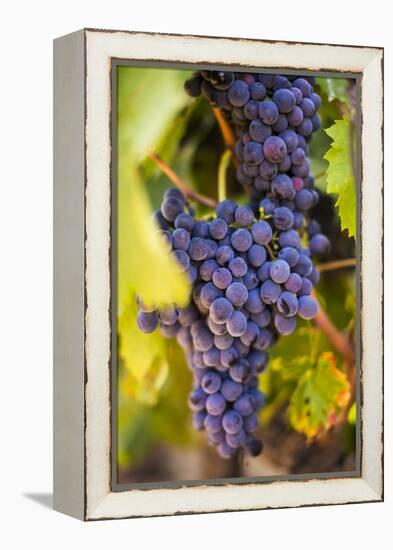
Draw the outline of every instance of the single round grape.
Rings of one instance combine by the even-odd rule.
[[[221,388],[221,394],[226,400],[231,402],[236,400],[241,394],[243,390],[242,384],[236,382],[229,378],[228,378],[223,381]]]
[[[226,407],[226,401],[224,397],[221,393],[215,393],[207,396],[205,403],[205,406],[208,413],[212,415],[222,415]],[[225,381],[223,385],[224,387]]]
[[[254,289],[258,286],[259,280],[256,271],[250,267],[249,267],[247,272],[243,278],[243,282],[246,287],[249,291]]]
[[[234,277],[242,277],[246,274],[247,270],[247,265],[243,258],[239,257],[235,257],[234,259],[229,262],[229,266],[228,266]],[[256,225],[255,223],[253,227]],[[264,223],[266,222],[261,222]],[[255,236],[254,239],[255,241]]]
[[[261,82],[255,82],[250,85],[250,90],[251,98],[254,100],[258,101],[263,100],[266,96],[266,89],[265,85]]]
[[[226,245],[222,245],[217,249],[216,256],[217,262],[221,265],[225,265],[229,263],[232,259],[234,259],[235,254],[233,250],[230,246]]]
[[[258,244],[253,244],[250,248],[247,253],[247,257],[250,264],[254,267],[260,267],[266,260],[267,255],[264,247]]]
[[[299,259],[299,253],[295,248],[291,247],[285,247],[280,250],[280,251],[278,255],[278,258],[283,260],[287,262],[290,267],[292,267],[296,265]]]
[[[276,105],[273,101],[268,100],[266,101],[262,101],[259,106],[259,116],[264,123],[268,125],[272,125],[278,120],[279,114],[278,109]]]
[[[263,328],[268,326],[271,320],[271,314],[268,308],[265,308],[260,312],[256,314],[251,314],[250,318],[253,321],[257,324],[259,328]]]
[[[223,351],[230,348],[233,343],[233,337],[229,334],[226,332],[225,334],[219,335],[215,335],[214,338],[214,342],[216,347],[221,351]]]
[[[216,372],[212,371],[205,374],[202,378],[201,382],[201,386],[206,394],[214,394],[220,390],[221,384],[221,377]]]
[[[185,271],[189,268],[190,264],[190,258],[188,254],[183,250],[179,249],[172,252],[170,253],[171,257],[175,258],[177,263],[180,268],[180,271]]]
[[[237,350],[232,346],[227,349],[222,351],[221,350],[220,359],[222,365],[228,368],[234,363],[239,356],[239,354]]]
[[[234,434],[240,431],[242,427],[243,423],[243,419],[241,414],[240,414],[235,410],[230,410],[225,412],[222,419],[222,425],[225,432]]]
[[[299,259],[297,263],[293,268],[293,271],[304,277],[306,277],[311,273],[313,265],[310,259],[306,254],[302,253],[299,254]]]
[[[313,286],[311,280],[306,277],[302,277],[302,284],[301,289],[297,292],[298,296],[310,295],[312,291]]]
[[[290,129],[285,130],[279,134],[279,136],[284,142],[287,148],[287,152],[290,154],[293,153],[298,146],[299,141],[298,136],[296,132]]]
[[[272,128],[266,124],[264,124],[260,119],[256,118],[251,121],[249,128],[249,132],[250,136],[255,142],[262,143],[268,138],[272,135]]]
[[[277,104],[278,110],[282,113],[289,113],[295,106],[296,100],[294,95],[290,89],[280,89],[275,91],[273,95],[273,101]]]
[[[180,202],[184,204],[185,202],[185,197],[183,193],[177,188],[175,187],[170,187],[172,188],[167,189],[164,194],[163,201],[170,199],[176,199],[180,201]]]
[[[225,220],[220,218],[214,218],[210,223],[209,228],[209,232],[212,237],[217,240],[224,238],[227,233],[228,229],[228,226]]]
[[[289,113],[288,112],[287,119],[289,124],[294,127],[299,127],[299,125],[303,123],[304,118],[303,111],[297,106],[295,106],[293,110]]]
[[[245,304],[246,309],[251,313],[257,313],[261,312],[264,308],[261,298],[260,293],[260,289],[256,288],[249,291],[247,300]]]
[[[252,166],[256,166],[262,163],[264,159],[262,145],[256,141],[252,141],[244,146],[243,153],[244,160]]]
[[[288,279],[285,283],[285,288],[289,291],[295,293],[299,292],[302,287],[302,279],[300,275],[296,273],[291,273]]]
[[[250,377],[252,370],[249,364],[246,360],[241,360],[230,367],[229,372],[232,379],[236,382],[243,384],[247,383]]]
[[[250,232],[246,229],[241,228],[236,230],[231,236],[231,243],[235,250],[241,252],[245,252],[251,247],[253,240]]]
[[[220,336],[226,334],[226,328],[224,324],[218,324],[213,321],[209,315],[207,319],[207,324],[209,328],[214,335]]]
[[[252,320],[248,320],[247,322],[247,326],[246,330],[242,336],[241,335],[241,340],[245,345],[249,345],[249,346],[253,344],[257,338],[259,334],[259,328],[257,324],[253,321]]]
[[[271,127],[274,132],[278,134],[288,128],[288,123],[287,116],[281,113],[280,113],[278,118],[277,120]]]
[[[218,298],[222,296],[223,294],[222,290],[217,287],[211,281],[203,285],[200,295],[200,298],[202,303],[206,308],[210,308],[214,301]]]
[[[222,90],[227,90],[233,83],[235,79],[235,73],[228,71],[211,71],[211,74],[210,78],[211,82],[217,89]]]
[[[257,118],[259,105],[257,101],[251,100],[245,104],[245,105],[243,109],[244,115],[248,120],[253,120]]]
[[[303,98],[303,94],[302,94],[301,90],[295,87],[291,87],[290,89],[295,98],[296,105],[299,105]]]
[[[250,97],[249,89],[248,85],[244,82],[240,80],[236,80],[229,89],[228,92],[228,98],[231,104],[235,107],[241,107],[246,104]]]
[[[295,293],[287,291],[281,292],[281,294],[277,302],[277,307],[278,311],[286,317],[291,317],[297,313],[298,309],[298,301]]]
[[[316,93],[314,92],[309,95],[310,99],[313,103],[315,108],[316,109],[320,108],[321,104],[321,100],[320,96]]]
[[[209,226],[207,222],[200,220],[196,221],[195,221],[191,234],[192,237],[199,237],[204,239],[208,238],[209,234]]]
[[[245,331],[247,327],[247,320],[243,313],[239,311],[234,311],[231,316],[226,323],[226,327],[229,334],[234,337],[238,337],[242,335]],[[227,299],[227,301],[232,307],[232,305]]]
[[[253,413],[255,409],[255,400],[253,396],[249,393],[244,393],[234,402],[233,408],[243,416],[247,416]]]
[[[312,319],[316,316],[318,309],[317,303],[314,299],[309,296],[304,295],[299,298],[299,302],[298,315],[302,318],[306,320]]]
[[[304,116],[311,118],[314,115],[315,111],[315,106],[312,100],[307,97],[303,99],[299,105],[303,112]]]
[[[308,118],[304,118],[301,124],[298,125],[297,130],[299,134],[305,137],[311,135],[313,130],[313,126],[312,121]]]
[[[251,228],[251,233],[254,240],[257,244],[264,245],[270,242],[272,237],[272,230],[270,226],[267,222],[263,221],[255,222]]]
[[[272,192],[278,197],[284,199],[290,198],[292,195],[294,190],[292,181],[290,177],[285,174],[280,174],[273,178],[271,186]]]
[[[188,398],[188,402],[189,406],[192,411],[201,411],[205,408],[206,400],[206,395],[202,388],[197,388],[190,393]]]
[[[209,367],[215,367],[219,364],[220,360],[220,351],[215,345],[208,350],[204,352],[203,353],[203,357],[204,365],[208,366]],[[215,336],[214,338],[214,344],[215,342]],[[212,392],[208,392],[206,393],[210,393]]]
[[[227,287],[225,295],[228,300],[236,307],[241,307],[246,301],[248,297],[248,291],[244,284],[237,282],[233,282]]]
[[[210,433],[216,433],[221,431],[222,429],[222,416],[220,415],[216,415],[206,414],[205,418],[204,419],[204,426],[206,430]]]
[[[250,365],[254,371],[258,373],[263,372],[267,365],[268,359],[267,353],[261,350],[253,350],[248,356],[247,358],[249,362]]]
[[[204,261],[201,265],[199,269],[199,275],[202,280],[207,281],[205,282],[211,281],[214,271],[219,268],[219,266],[217,262],[213,259],[209,259]]]
[[[304,150],[299,147],[298,147],[292,152],[291,157],[291,161],[294,166],[297,166],[302,165],[306,158]],[[301,189],[297,189],[295,190],[299,190]]]
[[[149,312],[139,311],[137,315],[137,325],[141,331],[147,334],[153,332],[157,328],[158,324],[158,316],[155,311]]]
[[[213,273],[212,280],[213,282],[216,287],[220,289],[225,289],[229,286],[232,281],[232,275],[228,268],[220,267]]]
[[[263,153],[266,160],[274,164],[278,164],[281,163],[287,154],[287,148],[285,143],[280,137],[276,136],[272,136],[267,138],[264,142],[263,147]]]
[[[330,242],[328,238],[322,234],[318,233],[311,237],[310,244],[310,250],[312,255],[319,258],[328,255],[330,251]]]
[[[272,74],[267,74],[263,73],[258,75],[258,80],[264,84],[266,88],[272,89],[274,87],[276,80],[276,75]]]
[[[189,254],[192,260],[199,261],[206,259],[209,253],[209,249],[204,238],[198,237],[192,237],[189,247]]]
[[[296,230],[290,229],[289,230],[283,231],[279,236],[279,244],[281,248],[283,248],[287,246],[293,247],[299,250],[300,246],[300,239],[299,235]]]
[[[184,203],[177,198],[170,196],[163,201],[161,208],[161,212],[164,218],[169,222],[173,222],[179,214],[183,212],[184,208]]]
[[[275,83],[273,87],[273,90],[277,90],[283,88],[289,88],[291,87],[291,83],[289,79],[286,77],[282,75],[278,75],[277,74]]]
[[[318,284],[320,280],[320,275],[318,270],[314,267],[313,268],[311,272],[308,276],[311,282],[314,286]]]
[[[290,268],[288,264],[285,260],[279,259],[274,261],[273,261],[270,267],[270,273],[271,279],[275,282],[280,284],[285,282],[289,278],[290,272]]]
[[[280,286],[276,283],[269,279],[264,281],[260,289],[260,294],[262,301],[266,304],[272,304],[276,303],[278,299],[281,292]]]
[[[229,321],[232,316],[233,312],[233,307],[231,303],[227,299],[223,297],[218,297],[220,298],[215,299],[211,305],[210,310],[210,315],[215,323],[221,324]]]
[[[266,328],[261,328],[259,331],[258,337],[254,343],[254,346],[256,349],[261,351],[267,349],[272,343],[272,335],[271,331]]]
[[[202,328],[196,332],[193,338],[194,345],[197,350],[203,352],[209,350],[213,346],[214,342],[212,333],[206,328]]]
[[[194,221],[191,215],[184,213],[180,213],[176,218],[174,224],[176,229],[184,229],[190,233],[192,229],[194,224]]]
[[[273,221],[276,228],[283,231],[289,229],[293,226],[294,220],[294,216],[292,212],[289,208],[285,207],[279,207],[274,209],[273,214]]]
[[[222,201],[217,205],[216,209],[216,213],[218,217],[226,221],[227,223],[228,224],[233,223],[234,219],[234,213],[237,207],[236,203],[235,203],[231,200],[227,199],[223,201]]]
[[[190,303],[189,305],[184,308],[179,309],[178,314],[179,312],[179,318],[178,316],[179,323],[183,326],[187,327],[190,326],[198,320],[199,316],[198,310],[197,309],[194,304]]]
[[[277,175],[278,171],[278,166],[266,160],[265,160],[260,164],[259,168],[259,172],[261,177],[269,181],[271,180]]]
[[[288,335],[292,333],[295,329],[296,327],[296,318],[294,317],[286,317],[281,314],[277,313],[276,313],[274,317],[274,323],[277,330],[280,334],[284,335]]]
[[[187,251],[188,248],[190,243],[190,236],[188,232],[184,229],[182,228],[178,228],[173,232],[172,236],[172,240],[173,248],[176,249],[180,249],[186,251]]]
[[[240,206],[236,208],[235,213],[235,222],[242,227],[247,227],[252,224],[254,217],[253,211],[252,211],[250,207],[246,206]]]

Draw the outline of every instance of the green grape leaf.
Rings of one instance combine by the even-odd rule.
[[[337,195],[336,207],[338,208],[342,230],[348,229],[348,235],[356,238],[356,194],[355,183],[351,160],[351,147],[350,143],[351,137],[350,128],[351,122],[347,117],[341,120],[336,120],[332,126],[325,130],[329,137],[333,140],[331,145],[324,157],[329,163],[327,171],[327,192],[333,194]]]
[[[346,375],[336,367],[336,359],[332,352],[323,352],[319,357],[315,368],[308,368],[301,377],[290,401],[289,412],[289,419],[294,429],[305,434],[307,438],[313,438],[321,431],[328,428],[335,423],[337,414],[348,402],[350,395],[350,385]]]

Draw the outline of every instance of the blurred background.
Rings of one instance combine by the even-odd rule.
[[[176,340],[165,339],[158,331],[147,335],[140,332],[135,323],[137,311],[135,296],[144,287],[169,284],[157,269],[154,256],[149,251],[147,219],[159,208],[162,196],[171,183],[148,156],[152,150],[192,187],[211,197],[217,198],[217,170],[224,147],[222,136],[210,106],[204,98],[190,99],[184,92],[183,85],[191,71],[118,66],[117,120],[118,124],[118,338],[118,418],[117,455],[119,483],[151,482],[350,471],[356,468],[356,428],[355,367],[336,351],[322,329],[304,321],[291,336],[284,337],[271,349],[269,367],[260,377],[260,389],[266,394],[267,402],[260,414],[260,435],[264,442],[264,452],[254,459],[240,455],[228,461],[219,458],[214,448],[209,446],[204,433],[193,430],[187,399],[191,386],[191,374]],[[356,88],[354,80],[317,77],[315,90],[322,96],[321,129],[314,134],[310,146],[311,167],[322,199],[312,213],[332,243],[330,255],[321,267],[321,281],[317,288],[320,304],[336,330],[355,348],[356,306],[355,254],[356,204],[354,157],[356,130]],[[246,201],[231,169],[228,173],[228,196],[240,202]],[[201,216],[208,212],[199,206],[196,213]],[[328,152],[329,162],[323,158]]]

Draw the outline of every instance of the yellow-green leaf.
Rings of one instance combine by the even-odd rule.
[[[321,431],[333,425],[339,412],[347,403],[350,397],[350,385],[346,375],[336,367],[336,361],[334,355],[330,352],[324,352],[319,357],[315,368],[307,369],[299,380],[297,387],[292,395],[289,408],[289,418],[294,429],[305,434],[308,439],[314,437]]]
[[[329,163],[327,171],[327,192],[337,195],[336,205],[340,216],[342,230],[348,229],[348,235],[356,238],[356,192],[355,181],[351,158],[351,152],[352,148],[351,123],[347,117],[340,120],[336,120],[332,126],[325,130],[328,135],[332,140],[332,144],[324,157]]]

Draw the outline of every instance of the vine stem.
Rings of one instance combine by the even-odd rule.
[[[220,159],[218,170],[218,198],[219,202],[220,202],[226,199],[226,175],[228,167],[232,154],[231,149],[226,149],[222,155]]]
[[[318,305],[318,311],[314,321],[320,329],[327,337],[333,346],[343,357],[347,365],[353,365],[355,362],[355,354],[352,346],[347,337],[336,328],[322,307],[314,290],[312,294]]]
[[[186,197],[194,200],[202,204],[211,208],[215,208],[216,204],[217,204],[215,200],[211,198],[201,194],[194,190],[179,176],[161,159],[159,155],[151,151],[148,156],[167,176],[177,188],[179,188]]]
[[[317,268],[319,272],[325,272],[339,269],[349,267],[355,267],[356,265],[356,258],[348,258],[346,259],[339,260],[328,262],[326,262],[318,265]]]
[[[216,119],[222,134],[225,145],[228,149],[233,149],[235,143],[235,139],[234,134],[231,127],[218,108],[213,108],[213,113]]]

